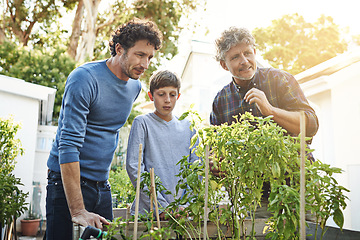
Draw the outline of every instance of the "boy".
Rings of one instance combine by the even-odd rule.
[[[150,90],[148,93],[150,100],[154,102],[155,112],[136,117],[133,122],[129,137],[126,162],[126,168],[131,181],[135,187],[137,178],[138,164],[139,144],[142,144],[143,148],[141,167],[141,174],[145,171],[149,172],[150,168],[154,168],[155,173],[161,180],[165,188],[175,194],[176,192],[175,188],[179,178],[175,176],[179,173],[180,166],[176,164],[185,156],[189,155],[189,162],[192,162],[197,158],[190,148],[191,137],[195,134],[190,129],[190,123],[187,119],[179,121],[177,117],[173,116],[172,112],[175,106],[177,100],[180,96],[180,80],[174,73],[164,70],[156,73],[150,79]],[[150,201],[148,195],[141,189],[139,204],[139,214],[146,214],[145,210],[150,212]],[[174,195],[167,195],[161,192],[157,194],[157,200],[161,207],[165,209],[174,199]],[[164,219],[166,213],[159,210],[160,218]],[[131,210],[131,214],[135,215],[135,204],[132,204]],[[178,197],[182,195],[180,191]]]

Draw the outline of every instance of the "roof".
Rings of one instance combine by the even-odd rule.
[[[298,81],[301,84],[320,77],[324,76],[328,76],[333,74],[355,63],[360,61],[360,47],[357,47],[347,52],[330,59],[307,70],[296,75],[295,77]]]
[[[12,94],[30,98],[39,100],[40,104],[39,115],[39,124],[46,125],[50,124],[52,120],[52,116],[56,91],[56,89],[51,88],[31,83],[25,81],[21,79],[11,77],[3,75],[0,75],[0,92],[6,92]]]

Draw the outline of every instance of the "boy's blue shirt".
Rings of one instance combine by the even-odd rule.
[[[155,175],[159,177],[164,187],[173,193],[173,195],[167,195],[163,193],[157,193],[157,199],[162,208],[166,208],[174,199],[176,192],[175,188],[179,179],[175,176],[179,174],[180,166],[176,164],[185,156],[189,156],[187,161],[192,162],[198,159],[193,150],[196,145],[190,149],[191,139],[196,132],[190,131],[190,122],[186,119],[179,121],[177,117],[168,122],[162,119],[152,112],[135,118],[130,133],[127,152],[126,167],[128,174],[134,186],[136,186],[137,173],[138,167],[139,144],[143,144],[143,150],[141,168],[141,174],[145,171],[149,172],[149,168],[154,168]],[[139,214],[145,214],[145,210],[150,211],[150,200],[146,193],[142,190],[140,193],[139,206]],[[132,204],[131,213],[134,214],[135,204]],[[176,197],[181,197],[183,193],[180,191]]]
[[[140,81],[131,79],[124,81],[116,77],[106,65],[106,60],[104,60],[85,64],[75,69],[69,76],[66,83],[64,95],[58,123],[58,128],[55,141],[51,150],[48,162],[48,168],[54,171],[60,172],[60,164],[80,161],[81,176],[96,181],[103,181],[108,179],[109,171],[111,162],[118,143],[118,131],[125,123],[131,111],[133,102],[136,100],[141,90],[141,85]]]

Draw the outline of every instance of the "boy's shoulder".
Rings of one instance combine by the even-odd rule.
[[[139,122],[143,122],[147,123],[150,122],[154,122],[157,120],[157,116],[154,113],[150,112],[152,113],[148,113],[139,115],[134,118],[134,123],[135,121]]]

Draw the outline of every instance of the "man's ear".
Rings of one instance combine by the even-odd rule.
[[[226,71],[230,71],[229,70],[227,66],[225,61],[224,60],[220,60],[220,64],[224,70],[225,69]]]
[[[119,43],[118,42],[115,46],[115,50],[117,55],[122,55],[124,52],[124,50],[121,44]]]
[[[151,101],[153,101],[153,97],[150,91],[148,91],[148,95]]]
[[[178,100],[181,94],[180,92],[177,97],[177,101]]]

